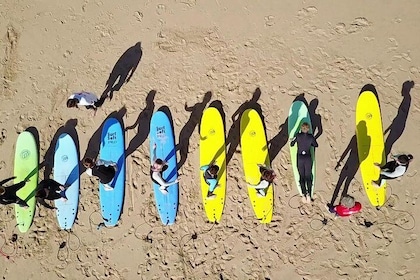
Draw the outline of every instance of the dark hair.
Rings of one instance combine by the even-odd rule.
[[[43,198],[44,198],[46,197],[46,193],[44,189],[39,189],[38,191],[37,189],[36,196],[36,197]]]
[[[86,168],[86,164],[87,165],[90,167],[94,165],[94,162],[92,158],[87,157],[83,159],[83,164]]]
[[[161,165],[163,164],[163,160],[159,158],[155,160],[155,163]]]
[[[262,175],[262,179],[267,181],[271,183],[272,183],[274,179],[276,176],[273,170],[271,170],[265,169],[264,171],[263,169]]]
[[[414,157],[410,154],[406,155],[399,155],[397,159],[398,159],[399,162],[403,165],[408,165],[409,163],[413,158]]]
[[[210,174],[214,175],[218,175],[217,174],[219,170],[219,166],[215,165],[211,165],[208,170]]]
[[[67,102],[67,106],[68,108],[75,107],[77,106],[78,100],[79,99],[73,98],[72,99],[68,99]]]

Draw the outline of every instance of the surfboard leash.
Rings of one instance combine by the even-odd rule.
[[[16,233],[13,233],[11,238],[9,239],[10,241],[13,245],[13,250],[11,253],[5,252],[5,250],[4,249],[7,243],[7,239],[5,235],[6,234],[1,234],[1,235],[4,240],[4,242],[0,248],[0,254],[4,256],[6,259],[11,261],[13,262],[15,261],[11,258],[15,256],[16,256],[17,250],[17,241],[18,237]]]

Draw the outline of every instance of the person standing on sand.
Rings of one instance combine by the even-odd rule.
[[[297,156],[297,166],[300,178],[299,181],[301,187],[302,193],[302,201],[305,203],[310,203],[312,200],[312,196],[311,198],[313,179],[312,174],[312,164],[313,160],[310,151],[311,147],[318,147],[318,143],[313,135],[309,133],[310,127],[308,123],[304,122],[301,126],[301,132],[297,133],[294,138],[292,138],[290,145],[293,146],[297,143],[298,147]]]
[[[96,111],[97,107],[96,104],[98,100],[97,96],[92,93],[85,92],[81,92],[79,93],[75,93],[70,96],[67,101],[67,107],[70,108],[76,107],[77,109],[80,104],[80,106],[84,106],[88,109],[92,109]]]
[[[116,174],[117,170],[117,164],[114,162],[100,159],[95,162],[92,158],[86,158],[83,160],[83,164],[86,168],[86,174],[99,178],[100,184],[101,182],[104,186],[105,191],[110,191],[114,189],[110,184],[114,178]]]
[[[6,183],[11,180],[16,178],[17,177],[12,177],[4,180],[0,181],[0,204],[6,205],[9,204],[15,203],[22,207],[27,208],[28,208],[28,204],[23,200],[17,196],[16,192],[20,190],[29,180],[24,180],[18,183],[8,187],[2,186]]]
[[[55,209],[57,208],[51,206],[45,202],[45,199],[50,200],[62,199],[63,201],[67,201],[67,196],[66,198],[65,192],[67,188],[59,183],[52,179],[43,179],[38,185],[37,191],[35,195],[39,203],[46,207],[50,209]]]
[[[395,179],[404,175],[408,168],[409,164],[413,159],[413,157],[411,154],[393,155],[391,153],[391,159],[394,159],[385,164],[385,165],[381,167],[380,164],[376,163],[375,164],[376,167],[380,169],[380,175],[377,181],[372,181],[372,185],[378,188],[379,188],[383,179],[389,180],[391,179]]]

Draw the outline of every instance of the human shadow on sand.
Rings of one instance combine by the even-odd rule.
[[[231,118],[233,122],[227,134],[226,139],[226,147],[229,145],[226,156],[226,164],[230,164],[229,163],[237,149],[240,142],[240,127],[241,117],[244,111],[248,109],[253,109],[257,111],[263,117],[261,106],[257,103],[261,96],[261,92],[260,88],[256,88],[251,99],[246,101],[242,104],[240,106],[234,113]],[[261,120],[265,123],[263,119]]]
[[[150,123],[153,112],[155,107],[154,100],[156,94],[156,90],[151,90],[148,94],[146,98],[146,106],[139,114],[137,119],[133,125],[127,126],[125,130],[128,131],[135,128],[137,125],[137,133],[130,141],[125,153],[127,157],[134,152],[137,148],[141,146],[147,138],[149,134],[150,130]]]
[[[142,57],[143,52],[142,51],[141,42],[137,42],[135,45],[129,48],[123,53],[114,66],[112,70],[106,83],[106,87],[99,100],[95,105],[98,107],[102,106],[108,96],[110,100],[112,100],[114,91],[119,91],[124,84],[129,82],[137,68],[140,61]]]
[[[401,95],[404,97],[398,109],[398,112],[389,127],[385,129],[384,134],[388,134],[385,143],[385,159],[391,151],[392,147],[396,141],[400,138],[404,131],[411,104],[411,97],[410,92],[414,85],[414,81],[405,81],[402,86]]]
[[[123,123],[124,125],[123,118],[127,111],[125,106],[118,111],[115,111],[108,115],[108,116],[101,124],[91,137],[88,143],[87,148],[83,157],[81,158],[83,159],[87,157],[94,159],[97,159],[100,149],[101,137],[102,133],[102,129],[106,121],[110,118],[116,118],[124,128]],[[86,169],[82,164],[81,166],[80,173],[83,173]]]
[[[181,130],[179,136],[179,141],[176,147],[176,151],[179,151],[180,159],[177,165],[179,170],[182,166],[186,162],[189,150],[189,145],[190,139],[195,128],[199,123],[201,119],[203,112],[206,107],[208,102],[211,100],[212,95],[213,94],[209,91],[204,94],[203,101],[192,106],[188,106],[185,102],[184,108],[187,112],[191,112],[190,117],[184,126]]]

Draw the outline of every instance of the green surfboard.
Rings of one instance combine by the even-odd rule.
[[[309,112],[307,107],[304,102],[300,101],[294,101],[291,106],[289,111],[288,122],[288,133],[289,139],[293,138],[296,134],[300,132],[300,127],[302,123],[307,122],[310,127],[310,133],[313,133],[312,125]],[[300,178],[297,166],[297,143],[292,147],[289,143],[292,167],[297,188],[300,195],[302,196],[302,192],[299,181]],[[316,173],[315,160],[315,151],[313,147],[311,147],[312,166],[313,186],[311,192],[311,197],[313,197],[315,186],[315,177]]]
[[[19,230],[23,233],[27,232],[31,225],[33,220],[35,210],[36,202],[35,194],[38,182],[38,152],[36,140],[32,133],[25,131],[19,135],[16,143],[14,165],[14,177],[15,175],[14,183],[16,184],[26,179],[29,179],[25,186],[20,189],[17,193],[18,197],[26,201],[29,207],[25,209],[25,208],[15,204],[16,218]]]

